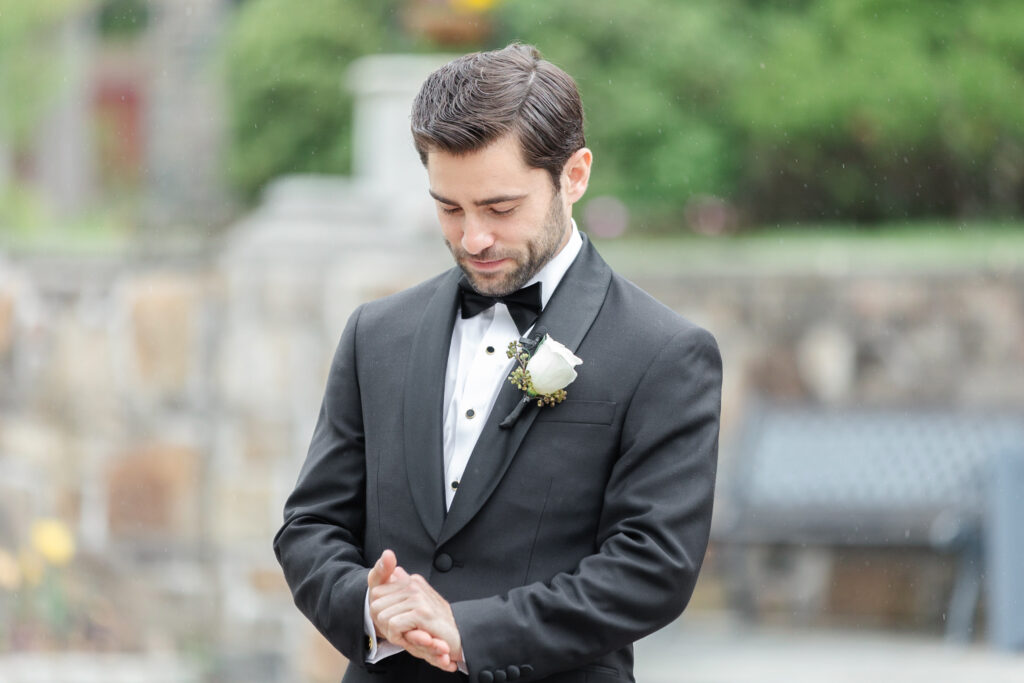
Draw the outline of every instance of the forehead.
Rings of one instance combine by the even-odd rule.
[[[438,195],[460,201],[470,201],[499,193],[530,193],[549,179],[546,170],[530,167],[525,163],[519,142],[510,136],[506,136],[479,150],[463,154],[454,154],[437,150],[428,152],[426,165],[431,191]]]

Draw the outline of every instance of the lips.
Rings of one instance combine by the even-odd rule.
[[[510,259],[505,258],[486,261],[468,259],[468,262],[473,269],[485,272],[497,270],[503,267]]]

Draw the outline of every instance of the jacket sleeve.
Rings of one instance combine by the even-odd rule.
[[[295,488],[285,503],[283,525],[274,538],[274,549],[298,608],[332,644],[351,661],[361,665],[367,651],[362,617],[368,574],[363,549],[364,538],[366,472],[362,413],[356,365],[356,332],[361,307],[350,317],[333,359],[324,396],[310,446]]]
[[[584,558],[572,573],[560,573],[548,581],[515,588],[502,595],[451,604],[473,680],[493,680],[492,670],[528,665],[536,678],[573,668],[625,646],[671,622],[683,611],[692,593],[708,542],[717,455],[721,384],[721,358],[712,335],[696,327],[681,331],[656,355],[636,387],[625,413],[619,455],[606,487],[596,553]]]

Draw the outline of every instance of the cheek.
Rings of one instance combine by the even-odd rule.
[[[460,246],[463,234],[461,226],[461,221],[455,217],[445,214],[440,208],[437,211],[438,220],[445,240],[450,244],[457,247]]]
[[[536,212],[529,212],[523,211],[512,217],[504,219],[494,231],[499,235],[502,242],[511,246],[522,247],[533,240],[538,232],[538,227],[542,222],[542,217],[536,215]]]

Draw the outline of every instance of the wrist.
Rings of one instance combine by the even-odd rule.
[[[450,604],[447,605],[449,619],[452,626],[452,638],[449,644],[451,650],[450,657],[454,662],[464,661],[464,655],[462,650],[461,635]]]

